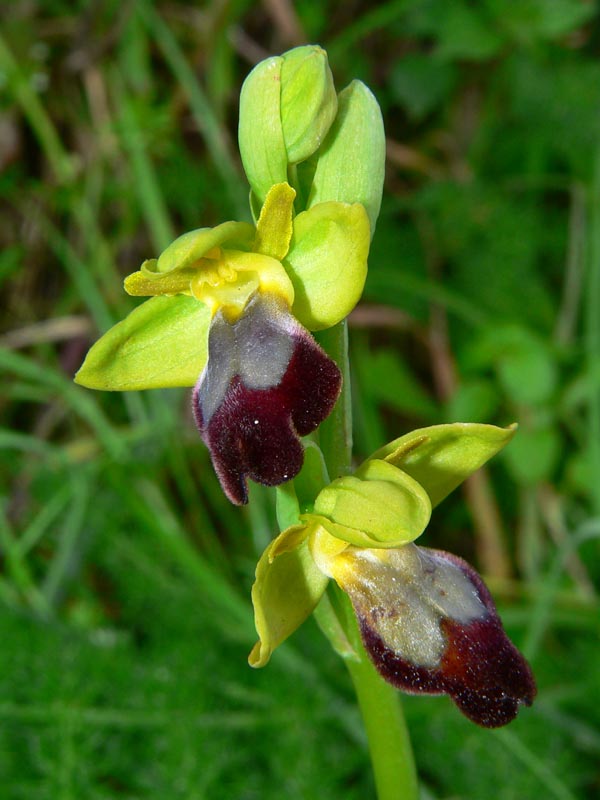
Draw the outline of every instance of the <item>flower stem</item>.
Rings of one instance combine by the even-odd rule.
[[[410,739],[401,704],[399,693],[382,679],[366,655],[363,650],[359,661],[350,660],[346,661],[354,686],[366,731],[377,792],[378,800],[416,800],[418,796],[418,783]]]
[[[417,800],[419,794],[417,774],[408,729],[405,722],[400,695],[396,689],[381,678],[369,658],[363,646],[357,622],[348,596],[336,584],[331,584],[315,612],[316,621],[338,654],[343,658],[352,679],[368,741],[378,800]]]
[[[317,336],[319,342],[326,352],[337,364],[342,374],[343,380],[341,394],[331,414],[321,425],[319,429],[320,444],[331,480],[346,474],[350,471],[352,455],[352,409],[350,375],[348,353],[348,339],[347,322],[345,320],[334,327],[321,332]]]
[[[343,658],[351,675],[369,744],[369,751],[374,774],[378,800],[418,800],[418,781],[410,739],[397,690],[382,679],[374,667],[364,649],[349,598],[335,584],[331,586],[315,613],[319,625],[336,650]],[[352,413],[348,350],[347,322],[319,334],[319,341],[328,354],[336,361],[342,373],[343,385],[342,393],[331,415],[320,427],[320,444],[331,478],[347,474],[351,467],[352,449]]]

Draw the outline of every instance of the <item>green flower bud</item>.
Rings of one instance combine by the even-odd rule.
[[[281,72],[281,118],[288,163],[294,164],[304,161],[317,151],[326,136],[337,113],[338,103],[332,76],[325,51],[316,46],[306,46],[296,48],[284,54]]]
[[[328,132],[337,113],[337,98],[326,54],[319,46],[303,46],[292,50],[279,57],[273,57],[260,62],[245,80],[240,97],[239,144],[243,165],[258,205],[262,204],[271,186],[286,181],[288,166],[305,160],[317,151]]]
[[[385,167],[385,135],[381,112],[375,97],[362,82],[355,80],[339,94],[337,116],[319,153],[306,208],[328,201],[338,201],[348,203],[361,203],[366,209],[369,219],[372,238],[380,209]]]
[[[240,111],[238,135],[241,159],[249,182],[260,206],[264,201],[270,186],[287,181],[287,156],[281,123],[281,77],[282,57],[272,57],[259,63],[246,78],[242,87],[240,98]]]

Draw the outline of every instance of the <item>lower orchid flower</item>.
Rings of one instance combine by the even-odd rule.
[[[202,229],[182,235],[157,258],[147,261],[124,282],[128,294],[151,297],[93,345],[75,381],[94,389],[124,390],[193,385],[193,412],[226,495],[235,505],[248,502],[247,477],[267,485],[278,485],[296,476],[303,463],[303,449],[298,437],[311,433],[330,413],[341,390],[341,372],[308,332],[333,326],[345,318],[361,296],[366,275],[370,233],[369,217],[361,203],[321,202],[294,217],[295,191],[287,183],[275,184],[268,193],[256,226],[241,222],[226,222],[212,229]]]
[[[475,570],[463,560],[442,551],[422,548],[412,543],[425,531],[433,507],[513,438],[514,428],[503,429],[479,424],[452,424],[418,430],[399,439],[374,454],[353,475],[335,480],[318,493],[313,507],[269,545],[258,564],[253,594],[258,641],[250,656],[251,666],[264,667],[275,647],[290,635],[317,606],[331,578],[348,595],[355,613],[364,647],[380,674],[393,685],[409,693],[448,694],[466,716],[484,727],[498,727],[513,720],[521,704],[530,705],[535,695],[535,682],[527,662],[506,636],[489,591]]]

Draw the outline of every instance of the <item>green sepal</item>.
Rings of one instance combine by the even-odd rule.
[[[503,448],[515,435],[518,426],[514,425],[505,428],[475,423],[450,423],[415,430],[391,442],[373,454],[370,459],[382,459],[404,471],[418,482],[427,491],[433,508],[467,478]]]
[[[348,203],[361,203],[366,209],[370,223],[370,236],[373,236],[380,208],[385,168],[385,132],[380,108],[374,96],[362,82],[355,80],[338,95],[338,113],[320,150],[306,208],[311,208],[320,203],[333,200]]]
[[[288,162],[294,164],[306,160],[320,147],[336,115],[338,103],[332,75],[329,66],[326,52],[318,46],[307,45],[295,48],[283,54],[283,61],[281,69],[281,121]]]
[[[241,158],[249,183],[261,206],[271,186],[287,180],[287,155],[281,122],[281,73],[283,58],[279,56],[266,59],[258,64],[250,73],[245,80],[241,90],[238,135]]]
[[[294,221],[294,229],[289,251],[283,262],[294,287],[295,296],[292,312],[303,325],[311,330],[330,328],[345,318],[357,303],[362,293],[367,273],[367,260],[369,248],[369,221],[363,205],[334,202],[326,202],[299,214]]]
[[[156,261],[152,259],[145,262],[141,270],[149,277],[154,273],[162,274],[184,269],[191,266],[213,248],[227,245],[228,249],[251,250],[255,236],[255,230],[253,226],[244,222],[229,221],[212,228],[203,228],[187,232],[176,239],[164,250]]]
[[[207,361],[210,314],[208,308],[194,299],[186,296],[155,297],[143,303],[108,331],[93,345],[75,378],[76,383],[93,389],[119,391],[195,385]]]
[[[334,481],[319,493],[315,503],[313,522],[322,525],[332,536],[359,547],[368,548],[396,548],[413,541],[423,533],[429,521],[431,513],[431,502],[425,490],[411,477],[391,464],[381,460],[369,460],[352,476],[345,476]]]
[[[328,579],[316,566],[308,546],[308,529],[301,524],[289,528],[278,536],[263,553],[256,568],[256,580],[251,591],[255,617],[255,624],[259,639],[249,656],[249,664],[253,667],[262,667],[267,664],[274,649],[297,629],[313,611],[326,589]]]

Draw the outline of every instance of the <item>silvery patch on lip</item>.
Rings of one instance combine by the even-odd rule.
[[[202,388],[197,396],[204,425],[209,425],[213,415],[223,402],[228,389],[235,376],[239,376],[244,385],[249,389],[262,390],[277,386],[283,377],[293,352],[292,326],[286,325],[288,316],[276,298],[265,299],[256,294],[250,301],[240,318],[233,325],[227,321],[222,310],[218,311],[211,324],[207,365],[200,379]]]
[[[497,727],[508,723],[515,717],[521,704],[531,705],[536,693],[535,683],[529,665],[506,636],[489,592],[476,572],[464,561],[450,554],[410,544],[395,550],[385,551],[348,549],[342,555],[334,577],[351,598],[366,649],[380,674],[389,682],[408,693],[448,694],[467,717],[485,727]]]
[[[298,437],[313,432],[332,410],[341,389],[341,375],[336,365],[289,312],[284,303],[274,296],[257,293],[249,302],[239,318],[231,324],[220,310],[216,315],[210,328],[208,363],[193,392],[193,409],[200,434],[210,451],[214,466],[224,491],[233,504],[247,503],[247,477],[266,485],[278,485],[294,477],[302,467],[303,451]]]

